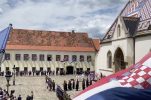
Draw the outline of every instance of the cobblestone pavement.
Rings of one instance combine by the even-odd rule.
[[[25,100],[27,95],[31,95],[31,91],[33,91],[34,95],[34,100],[58,100],[56,96],[56,93],[51,91],[48,91],[47,86],[45,82],[45,77],[43,76],[44,77],[40,77],[34,76],[36,77],[29,76],[31,77],[27,76],[28,77],[23,76],[25,77],[16,77],[16,85],[14,86],[12,85],[12,81],[13,77],[10,82],[11,85],[9,90],[15,90],[15,95],[17,98],[19,94],[22,96],[23,100]],[[51,80],[54,80],[56,84],[60,85],[62,88],[63,84],[63,81],[66,80],[68,81],[70,79],[75,79],[75,76],[74,75],[71,75],[67,76],[49,76],[53,79]],[[0,77],[0,87],[3,87],[1,88],[6,89],[6,81],[5,77]],[[67,92],[71,97],[72,98],[80,92],[81,91],[78,91],[72,90],[74,91],[69,91]],[[80,87],[82,83],[80,81]],[[81,90],[81,86],[80,89]]]

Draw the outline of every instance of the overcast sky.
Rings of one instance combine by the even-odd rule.
[[[89,36],[94,37],[96,37],[100,35],[105,33],[109,27],[113,22],[120,11],[124,6],[128,0],[0,0],[0,29],[5,28],[10,23],[12,23],[14,28],[29,29],[47,30],[54,31],[69,31],[73,30],[81,32],[85,32],[89,33]]]

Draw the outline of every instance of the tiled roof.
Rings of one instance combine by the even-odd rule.
[[[100,44],[100,39],[92,39],[94,46],[97,52],[98,50],[99,52]]]
[[[22,49],[29,50],[50,50],[55,51],[53,50],[64,51],[96,51],[95,46],[92,40],[94,39],[89,38],[87,33],[71,32],[66,32],[48,31],[33,30],[17,29],[13,29],[10,34],[10,36],[7,45],[7,49],[12,49],[14,50],[19,49],[24,50]],[[95,44],[97,44],[97,41],[95,41]]]
[[[124,8],[122,10],[113,23],[105,35],[103,39],[104,40],[108,39],[108,36],[111,36],[112,37],[116,27],[118,20],[118,19],[120,16],[129,17],[134,17],[139,18],[139,21],[137,27],[136,27],[137,29],[135,33],[136,36],[140,31],[143,31],[143,33],[145,33],[141,35],[147,34],[144,31],[147,31],[148,31],[151,24],[151,7],[147,5],[151,4],[151,0],[134,0],[132,1],[134,2],[130,2],[133,0],[127,0],[128,1]],[[132,29],[131,33],[132,32],[134,28],[130,28]],[[134,27],[132,24],[131,26],[127,26],[129,27],[133,26]],[[132,33],[131,35],[133,35]]]
[[[39,46],[25,45],[7,45],[6,48],[8,50],[33,50],[48,51],[69,51],[73,52],[71,51],[76,52],[83,52],[81,51],[85,52],[83,51],[88,52],[92,52],[90,51],[94,52],[96,50],[94,48],[90,47],[68,47],[54,46]]]

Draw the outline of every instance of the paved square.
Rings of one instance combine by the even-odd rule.
[[[11,85],[9,91],[14,89],[15,91],[15,95],[17,98],[20,93],[23,99],[24,100],[25,100],[27,95],[31,95],[31,91],[35,92],[34,93],[34,100],[58,100],[56,96],[56,93],[48,90],[47,88],[47,84],[45,82],[45,77],[43,76],[38,77],[26,76],[28,77],[22,76],[24,77],[16,77],[16,85],[14,86],[12,86],[12,81],[13,77],[10,82]],[[71,75],[67,76],[49,76],[53,79],[51,80],[54,80],[56,84],[61,85],[59,86],[63,87],[63,81],[66,80],[75,79],[75,76],[74,75]],[[5,77],[0,77],[0,87],[3,87],[1,88],[6,89],[6,81]],[[75,91],[74,89],[73,91],[69,91],[67,92],[71,97],[72,98],[81,91]],[[82,85],[81,81],[79,84],[80,86],[80,90],[81,90],[81,83]]]

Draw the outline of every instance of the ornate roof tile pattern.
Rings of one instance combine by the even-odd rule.
[[[50,31],[33,30],[17,29],[12,29],[7,45],[7,49],[18,49],[25,50],[23,49],[30,50],[41,50],[64,51],[96,51],[97,44],[96,40],[94,44],[92,40],[94,39],[89,38],[87,33],[64,32]],[[99,40],[98,42],[99,43]]]
[[[133,17],[140,18],[139,24],[137,28],[137,32],[145,30],[147,30],[149,26],[151,23],[151,0],[131,0],[131,1],[129,0],[127,4],[125,5],[124,9],[120,12],[119,16],[118,15],[114,22],[109,29],[106,34],[104,38],[102,39],[107,39],[108,35],[111,35],[111,37],[113,33],[117,24],[117,20],[120,15],[121,16],[128,17]]]

